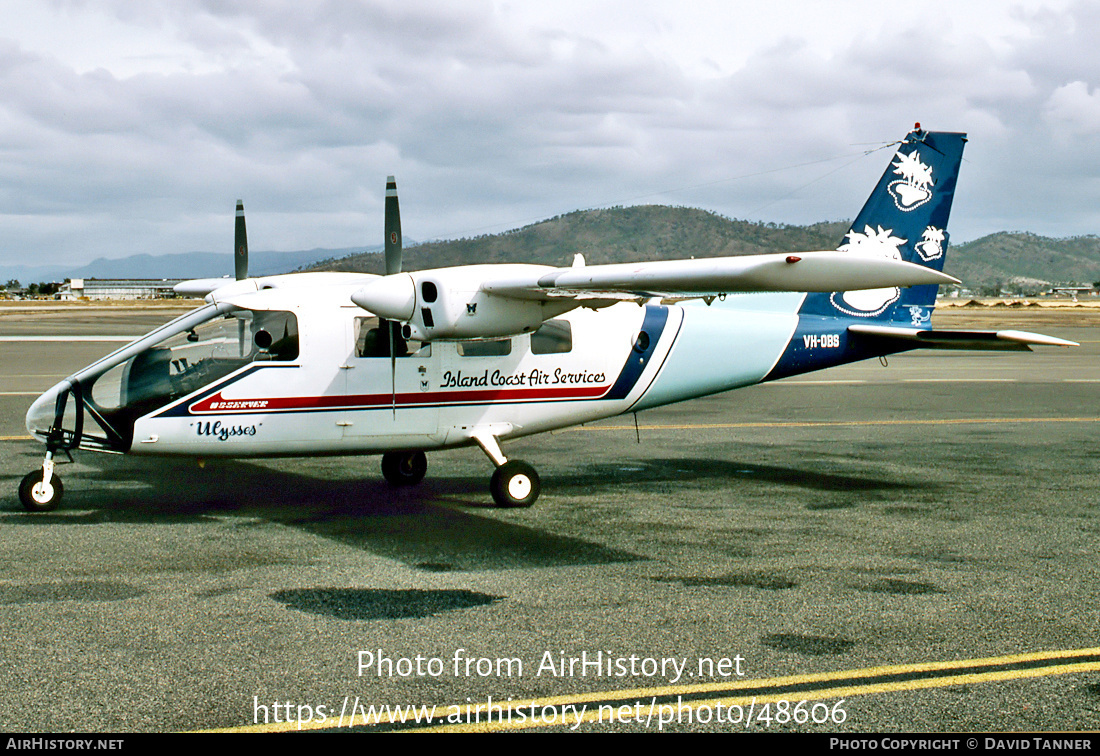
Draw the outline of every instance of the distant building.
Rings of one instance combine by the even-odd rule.
[[[1052,287],[1051,293],[1055,296],[1062,295],[1069,295],[1072,299],[1072,301],[1077,302],[1080,295],[1087,295],[1096,296],[1098,292],[1095,287],[1086,285],[1063,285]]]
[[[84,299],[155,299],[176,298],[174,287],[183,279],[72,279],[60,290],[60,298],[65,300]]]

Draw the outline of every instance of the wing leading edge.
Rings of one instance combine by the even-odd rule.
[[[911,263],[880,257],[868,257],[839,252],[817,251],[792,254],[777,254],[585,266],[538,270],[482,280],[480,290],[490,295],[523,300],[547,300],[565,297],[602,300],[625,294],[642,297],[691,294],[696,295],[742,292],[827,292],[934,284],[957,283],[957,279],[938,271]]]

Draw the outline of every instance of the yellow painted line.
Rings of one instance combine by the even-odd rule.
[[[912,419],[906,420],[827,421],[749,422],[740,423],[688,424],[659,424],[637,425],[638,430],[695,430],[718,429],[784,428],[841,427],[888,426],[901,426],[995,424],[1088,423],[1100,422],[1100,417],[1057,417],[1053,418],[964,418],[925,420]],[[562,432],[635,431],[635,425],[592,425],[563,429]]]
[[[18,435],[16,436],[0,436],[0,441],[14,441],[33,440],[34,437],[27,435]]]
[[[324,722],[278,722],[212,730],[205,732],[272,732],[402,725],[403,732],[484,732],[570,726],[582,723],[602,722],[605,713],[636,704],[651,717],[663,706],[684,712],[720,706],[746,709],[785,701],[791,703],[829,699],[846,699],[853,696],[928,689],[1100,671],[1100,648],[1057,650],[981,658],[884,666],[772,678],[606,691],[523,700],[492,702],[495,721],[479,721],[432,725],[417,723],[412,715],[366,722],[339,722],[334,714]],[[466,720],[480,709],[487,712],[489,701],[472,703],[408,707],[434,709],[436,720],[444,720],[451,714]],[[541,712],[544,707],[561,707],[552,722],[517,720],[520,711]],[[579,712],[576,707],[590,704],[595,708]],[[764,725],[750,722],[746,727],[764,729]],[[1032,665],[1024,668],[1006,668],[1015,665]],[[751,688],[753,694],[736,694]],[[693,696],[687,701],[678,700],[683,696]],[[958,674],[940,674],[957,669]],[[915,676],[910,679],[888,679]]]

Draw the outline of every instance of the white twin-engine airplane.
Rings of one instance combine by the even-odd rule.
[[[984,332],[932,330],[929,322],[939,284],[957,282],[942,271],[948,240],[946,228],[965,140],[964,134],[922,131],[918,125],[903,142],[837,251],[586,266],[579,255],[570,268],[500,263],[401,273],[401,233],[395,182],[387,179],[385,229],[386,274],[310,273],[248,278],[243,204],[237,203],[236,278],[189,281],[176,288],[209,302],[74,374],[39,397],[27,412],[27,429],[47,446],[43,466],[24,477],[19,494],[27,510],[55,509],[63,493],[53,458],[77,448],[148,456],[229,457],[294,456],[382,453],[382,473],[392,485],[416,484],[426,475],[426,450],[478,445],[495,466],[489,489],[500,507],[530,506],[540,494],[540,478],[531,464],[505,457],[499,442],[869,358],[924,347],[1028,350],[1028,344],[1072,346],[1070,341],[1015,331]]]

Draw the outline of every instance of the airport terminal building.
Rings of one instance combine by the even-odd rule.
[[[64,300],[89,299],[95,300],[106,299],[163,299],[176,297],[173,287],[183,279],[72,279],[60,289],[60,298]]]

